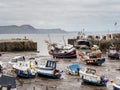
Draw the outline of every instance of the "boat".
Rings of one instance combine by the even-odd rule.
[[[99,49],[96,45],[92,47],[91,50],[92,51],[86,52],[82,52],[82,50],[79,54],[80,58],[80,60],[82,60],[87,64],[98,65],[102,65],[105,61],[105,57],[102,56],[102,53],[100,49]]]
[[[106,86],[106,85],[108,81],[108,80],[105,76],[99,75],[98,74],[95,69],[87,68],[83,69],[82,68],[79,72],[80,74],[80,78],[82,78],[82,81],[89,84],[97,86]]]
[[[77,58],[76,51],[74,47],[71,47],[67,48],[65,47],[60,49],[56,48],[54,50],[50,50],[49,53],[49,54],[53,56],[53,58]]]
[[[56,61],[47,60],[46,64],[43,66],[36,67],[36,69],[38,76],[41,76],[50,78],[57,79],[61,78],[62,74],[62,71],[61,71],[57,69],[56,68],[57,64],[56,66]]]
[[[79,75],[80,65],[78,64],[72,64],[68,66],[67,69],[68,74],[73,75]]]
[[[113,59],[120,59],[120,52],[116,50],[116,47],[114,46],[110,46],[109,49],[108,54],[108,58]]]
[[[113,90],[120,90],[120,77],[117,77],[115,81],[116,82],[112,82],[113,88]]]
[[[101,65],[105,62],[105,58],[91,58],[93,59],[89,59],[85,60],[85,63],[88,64],[97,65]]]
[[[12,58],[8,63],[9,65],[13,65],[17,63],[19,61],[25,61],[25,57],[23,56],[16,56]]]
[[[11,76],[3,75],[1,73],[0,78],[0,90],[17,90],[16,85],[16,78]]]
[[[21,77],[26,78],[32,78],[36,77],[37,73],[36,73],[34,65],[30,62],[32,61],[18,61],[17,63],[13,65],[13,69],[12,69],[14,73],[15,74],[17,74],[15,75]]]
[[[89,41],[88,40],[84,40],[80,39],[82,40],[77,40],[75,46],[76,48],[83,49],[90,49],[90,45],[91,46]]]
[[[76,49],[72,46],[74,45],[64,45],[53,43],[54,44],[48,43],[48,49],[49,55],[52,55],[54,59],[55,58],[77,58]]]

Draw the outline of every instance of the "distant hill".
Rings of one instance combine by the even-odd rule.
[[[23,25],[19,26],[15,25],[10,25],[8,26],[0,26],[0,34],[34,34],[45,33],[43,34],[52,33],[67,33],[67,32],[63,30],[58,28],[59,29],[37,29],[30,25]]]

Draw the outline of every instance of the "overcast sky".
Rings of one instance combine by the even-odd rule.
[[[96,31],[113,31],[115,30],[120,32],[119,27],[120,29],[120,0],[0,0],[0,26],[7,25],[16,25],[29,24],[35,27],[36,28],[60,28],[67,31],[81,31],[84,27],[85,31],[91,32],[92,31],[98,32]],[[117,22],[117,23],[115,26],[114,23]]]

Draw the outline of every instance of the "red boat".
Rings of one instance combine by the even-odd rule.
[[[54,48],[49,50],[49,54],[53,56],[53,58],[77,58],[76,49],[73,47],[71,47],[67,48],[69,47],[65,48],[61,48],[55,47]]]

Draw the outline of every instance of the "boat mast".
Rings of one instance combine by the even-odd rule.
[[[66,47],[66,43],[64,37],[63,35],[63,37],[64,44]]]

